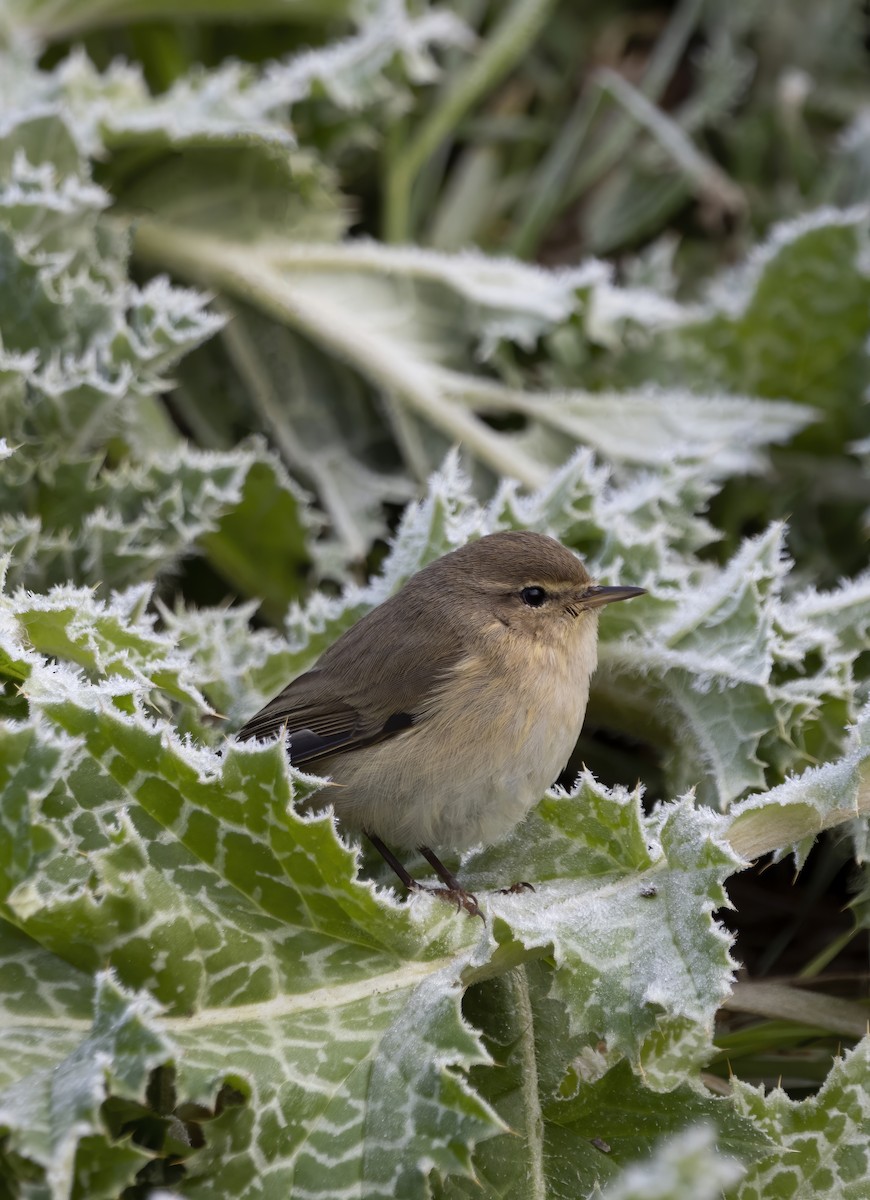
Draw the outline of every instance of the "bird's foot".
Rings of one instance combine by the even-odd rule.
[[[420,883],[411,876],[407,870],[377,835],[367,831],[366,835],[373,845],[392,868],[405,887],[410,891],[423,891],[457,905],[457,912],[463,908],[471,916],[479,916],[486,925],[486,920],[478,905],[476,896],[462,888],[455,876],[447,870],[431,849],[421,846],[420,851],[433,867],[446,886],[442,887],[429,887]]]
[[[426,892],[447,902],[456,904],[457,912],[464,909],[469,916],[477,916],[486,924],[485,917],[480,909],[475,895],[459,887],[429,887],[415,882],[415,889]]]
[[[520,894],[526,891],[535,892],[535,887],[526,881],[519,881],[499,890],[499,894],[509,895],[514,894]]]

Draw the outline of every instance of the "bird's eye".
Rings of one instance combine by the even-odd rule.
[[[521,590],[520,597],[526,605],[536,608],[541,606],[547,600],[547,593],[545,589],[539,586],[530,586]]]

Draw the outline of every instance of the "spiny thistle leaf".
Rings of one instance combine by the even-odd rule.
[[[870,1167],[870,1105],[866,1078],[870,1065],[870,1039],[864,1038],[855,1048],[837,1060],[818,1094],[801,1101],[793,1101],[779,1088],[765,1095],[761,1090],[735,1080],[734,1099],[736,1111],[748,1117],[776,1143],[776,1149],[748,1170],[743,1181],[727,1195],[734,1200],[779,1200],[788,1197],[827,1195],[857,1200],[865,1194]]]

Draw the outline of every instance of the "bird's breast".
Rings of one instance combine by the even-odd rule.
[[[487,670],[473,659],[458,672],[449,707],[455,720],[463,712],[483,744],[492,749],[491,771],[504,792],[531,793],[535,800],[552,784],[566,764],[578,738],[586,710],[591,676],[596,666],[596,637],[578,637],[556,644],[529,639],[511,639]],[[475,697],[475,680],[481,681]]]
[[[392,844],[463,849],[475,844],[495,841],[521,820],[563,770],[579,736],[587,704],[590,678],[596,663],[596,630],[592,621],[587,634],[556,645],[510,636],[462,657],[424,705],[414,726],[365,752],[336,757],[332,777],[339,786],[329,791],[339,816],[349,824],[368,829]]]

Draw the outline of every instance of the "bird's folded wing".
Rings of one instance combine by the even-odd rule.
[[[264,739],[283,731],[289,742],[290,760],[295,765],[313,762],[339,749],[346,750],[367,746],[392,736],[414,724],[414,714],[402,711],[387,714],[373,713],[365,714],[337,694],[326,684],[318,670],[314,669],[295,680],[245,724],[236,736],[241,740]]]

